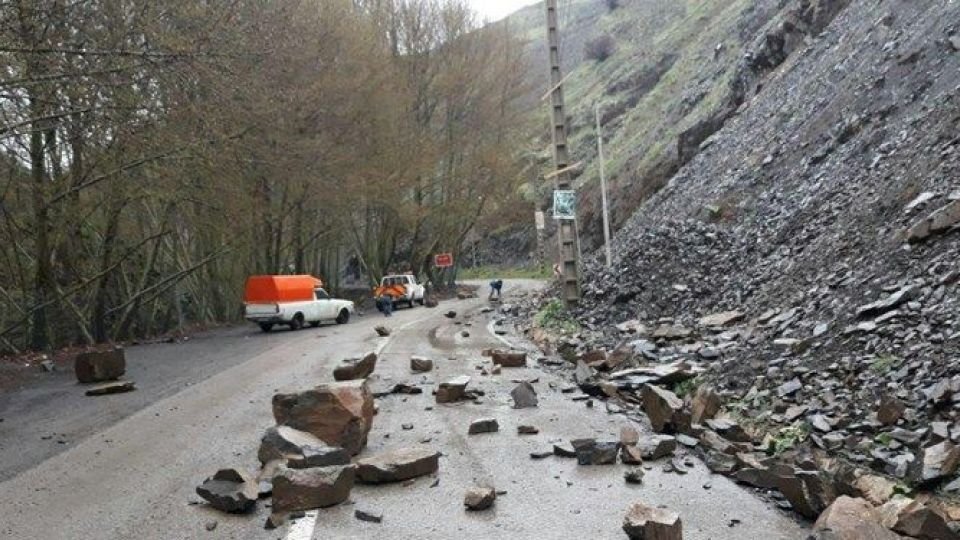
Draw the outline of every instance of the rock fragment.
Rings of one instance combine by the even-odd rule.
[[[813,528],[815,540],[897,540],[899,536],[881,525],[879,516],[871,505],[863,499],[840,496],[818,517]]]
[[[527,363],[527,353],[522,351],[508,351],[496,350],[491,352],[491,357],[493,364],[508,368],[521,367],[526,367]]]
[[[391,335],[391,330],[388,328],[384,326],[380,325],[381,326],[376,326],[374,330],[380,337],[387,337]]]
[[[336,381],[347,381],[367,378],[375,369],[378,355],[374,352],[370,352],[362,357],[357,357],[344,359],[340,363],[334,370],[333,376]]]
[[[484,418],[475,420],[471,423],[468,429],[468,434],[471,435],[486,433],[490,433],[499,431],[498,421],[494,418]]]
[[[877,412],[877,417],[878,421],[885,425],[892,425],[897,423],[903,415],[906,409],[906,404],[894,396],[885,393],[881,398]]]
[[[916,482],[920,484],[927,484],[952,475],[960,463],[960,447],[949,441],[943,441],[935,445],[922,449],[917,457],[913,475]]]
[[[587,466],[592,465],[609,465],[616,464],[620,445],[618,441],[605,441],[601,442],[589,438],[587,439],[579,439],[571,441],[571,445],[573,446],[578,464]]]
[[[221,469],[213,476],[209,478],[196,488],[196,493],[205,500],[214,508],[224,512],[233,513],[242,513],[251,510],[254,506],[258,498],[257,484],[251,477],[236,469]]]
[[[411,356],[410,361],[410,367],[411,371],[416,372],[429,372],[433,370],[434,364],[433,360],[422,356]]]
[[[109,350],[85,352],[77,355],[74,361],[74,369],[77,380],[81,383],[105,382],[115,380],[125,374],[125,353],[123,348],[115,348]]]
[[[370,511],[365,509],[357,508],[354,512],[355,518],[361,521],[373,523],[381,523],[383,519],[382,513]]]
[[[682,524],[679,514],[665,509],[655,508],[639,503],[634,503],[628,510],[623,523],[623,529],[629,538],[636,540],[682,540]]]
[[[918,501],[898,496],[877,509],[882,525],[898,533],[914,538],[926,540],[955,540],[960,537],[947,524],[948,519],[939,511]]]
[[[374,411],[373,397],[364,381],[348,381],[321,385],[311,390],[293,394],[276,394],[273,398],[273,413],[278,424],[292,427],[312,434],[329,445],[343,448],[351,455],[356,455],[366,444],[368,434],[371,428]]]
[[[464,501],[464,505],[468,511],[480,511],[488,509],[493,506],[496,499],[496,491],[490,487],[472,487],[465,492]]]
[[[435,395],[436,403],[450,403],[462,400],[466,397],[466,388],[470,381],[470,377],[463,375],[439,384]]]
[[[292,469],[280,466],[273,478],[272,509],[274,513],[286,513],[295,511],[317,509],[337,505],[347,500],[356,478],[356,467],[352,465],[299,469]]]
[[[419,448],[402,448],[367,458],[357,460],[357,476],[361,482],[374,484],[381,483],[398,482],[434,473],[438,470],[440,453],[434,450]]]
[[[528,425],[519,425],[517,429],[518,433],[522,435],[527,435],[538,434],[539,430],[536,426]]]
[[[637,444],[637,446],[643,459],[651,460],[655,460],[672,455],[676,449],[677,445],[677,441],[673,436],[665,435],[649,435],[641,438]]]
[[[672,392],[654,385],[648,384],[643,386],[642,397],[644,411],[648,416],[655,431],[660,432],[671,430],[676,430],[679,426],[678,418],[683,409],[683,402]]]
[[[131,381],[118,381],[101,384],[95,387],[91,388],[85,392],[85,395],[90,396],[99,396],[113,394],[130,392],[136,389],[135,383]]]
[[[534,408],[538,406],[538,400],[536,392],[532,384],[525,381],[517,385],[510,393],[514,403],[514,408],[520,409],[523,408]]]

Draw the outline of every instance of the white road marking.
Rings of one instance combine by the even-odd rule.
[[[307,511],[304,518],[298,519],[290,526],[290,530],[286,536],[286,540],[312,540],[319,513],[317,510]]]

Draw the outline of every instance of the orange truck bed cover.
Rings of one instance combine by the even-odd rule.
[[[314,300],[314,290],[323,285],[320,279],[307,275],[264,275],[248,277],[245,288],[244,302],[250,304],[261,304],[304,301]]]

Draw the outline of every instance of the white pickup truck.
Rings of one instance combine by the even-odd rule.
[[[401,303],[406,303],[409,307],[413,307],[415,302],[424,305],[425,299],[425,288],[422,284],[418,283],[416,277],[410,274],[401,274],[399,275],[392,275],[383,277],[380,283],[380,286],[375,289],[374,296],[377,297],[384,295],[391,297],[394,306]]]
[[[320,285],[320,281],[308,276],[256,276],[248,279],[245,303],[245,319],[259,325],[263,331],[268,332],[276,325],[287,325],[292,330],[299,330],[307,324],[316,327],[325,322],[347,323],[355,312],[355,303],[350,301],[332,298]]]

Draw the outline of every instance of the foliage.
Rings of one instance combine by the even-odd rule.
[[[871,364],[870,369],[876,373],[881,374],[885,373],[889,371],[898,364],[900,360],[897,356],[890,354],[882,354]]]
[[[615,41],[610,35],[603,35],[586,42],[584,46],[584,55],[587,59],[594,60],[598,62],[602,62],[609,58],[615,51]]]
[[[773,455],[779,455],[786,451],[796,447],[807,439],[811,432],[810,426],[807,422],[801,421],[796,421],[792,425],[781,428],[771,437],[767,451]]]
[[[703,382],[702,377],[697,377],[689,379],[677,383],[672,386],[672,392],[682,399],[688,395],[692,395]]]
[[[573,316],[569,313],[560,299],[553,299],[546,304],[534,317],[534,325],[544,329],[557,331],[565,333],[574,333],[580,330],[580,325]]]
[[[4,96],[0,109],[0,351],[119,340],[162,332],[192,323],[237,319],[245,276],[256,273],[313,273],[336,286],[345,267],[370,282],[392,268],[431,274],[430,255],[439,251],[457,252],[479,219],[515,190],[520,178],[514,120],[520,109],[525,65],[515,38],[505,24],[481,28],[463,0],[208,0],[130,0],[123,2],[32,2],[13,0],[0,9],[0,91]]]

